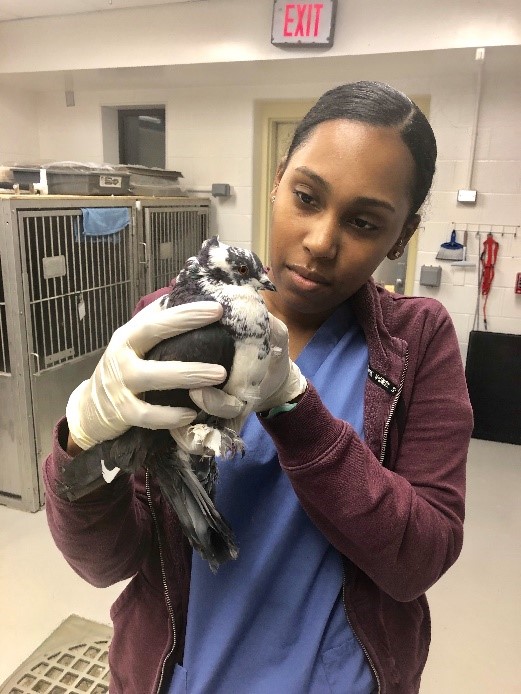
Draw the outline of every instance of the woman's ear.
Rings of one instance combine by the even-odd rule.
[[[420,224],[421,218],[419,215],[412,215],[406,222],[397,240],[387,255],[390,260],[396,260],[401,257],[407,244]]]

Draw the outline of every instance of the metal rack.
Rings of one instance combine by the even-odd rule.
[[[43,503],[43,488],[40,477],[41,464],[49,452],[53,425],[63,415],[68,397],[76,385],[89,376],[114,330],[128,319],[139,297],[167,283],[176,275],[188,256],[196,253],[209,233],[210,200],[199,198],[148,198],[138,200],[134,197],[0,196],[0,457],[0,503],[26,510],[36,511]],[[130,223],[124,230],[108,237],[87,238],[82,235],[82,207],[128,207]]]

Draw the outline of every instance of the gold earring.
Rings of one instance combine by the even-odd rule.
[[[275,195],[272,195],[270,199],[271,203],[273,204],[275,201]]]

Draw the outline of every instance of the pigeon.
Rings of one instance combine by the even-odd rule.
[[[237,422],[224,420],[203,411],[193,402],[187,390],[176,389],[168,391],[149,391],[142,397],[152,404],[189,407],[198,412],[196,419],[189,425],[178,430],[155,430],[133,427],[119,437],[96,445],[82,452],[62,467],[58,494],[66,499],[75,500],[115,478],[120,470],[132,474],[143,466],[155,477],[164,497],[174,510],[187,539],[214,571],[224,562],[239,556],[231,528],[215,507],[213,499],[217,474],[216,456],[231,457],[244,452],[244,444],[233,427]],[[223,243],[215,236],[203,243],[197,257],[188,258],[171,291],[160,302],[164,308],[197,301],[217,300],[224,309],[220,321],[162,341],[145,355],[146,359],[192,361],[220,364],[226,369],[227,379],[219,387],[245,403],[241,420],[252,411],[259,398],[259,386],[268,369],[270,346],[269,314],[258,290],[275,290],[260,259],[251,251]]]

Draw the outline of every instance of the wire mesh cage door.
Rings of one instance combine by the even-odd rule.
[[[145,270],[145,280],[146,292],[151,292],[169,285],[172,278],[176,277],[188,257],[197,255],[204,240],[208,238],[209,228],[209,206],[205,205],[188,207],[144,207],[145,239],[143,246],[144,259],[140,261]]]
[[[135,301],[132,264],[134,236],[131,224],[120,232],[102,237],[86,237],[83,233],[83,221],[81,209],[18,211],[19,244],[21,259],[27,340],[38,460],[39,464],[49,451],[53,425],[63,415],[68,397],[74,388],[91,374],[102,350],[107,344],[114,330],[129,319]]]
[[[17,412],[16,403],[17,383],[12,374],[10,350],[8,335],[6,289],[7,272],[3,269],[6,262],[6,256],[0,247],[0,433],[1,440],[0,449],[2,461],[0,468],[0,503],[6,503],[13,500],[21,501],[20,478],[19,471],[15,465],[10,464],[10,461],[17,459],[16,432],[16,424]]]

